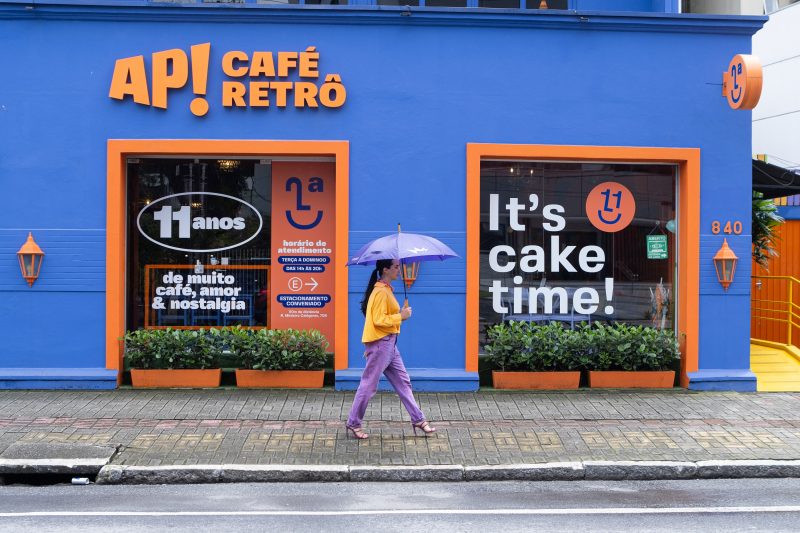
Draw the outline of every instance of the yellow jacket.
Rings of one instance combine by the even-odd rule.
[[[362,339],[363,343],[373,342],[390,334],[396,334],[400,332],[400,325],[402,321],[399,304],[394,296],[392,287],[381,281],[377,281],[368,301]]]

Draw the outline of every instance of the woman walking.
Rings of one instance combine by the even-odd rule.
[[[347,429],[356,439],[367,439],[369,435],[362,430],[362,421],[369,401],[376,392],[381,374],[385,374],[410,416],[415,436],[418,428],[426,436],[436,431],[426,420],[424,415],[417,405],[412,392],[410,379],[396,345],[401,323],[411,317],[412,310],[409,306],[401,309],[393,293],[391,282],[398,278],[400,270],[399,260],[377,260],[376,267],[371,276],[361,304],[361,311],[366,317],[361,341],[366,345],[365,355],[367,360],[346,425]]]

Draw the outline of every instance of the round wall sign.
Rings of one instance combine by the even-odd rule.
[[[759,100],[762,88],[762,67],[758,57],[751,55],[739,54],[733,58],[725,74],[725,95],[731,108],[747,110],[755,108]]]

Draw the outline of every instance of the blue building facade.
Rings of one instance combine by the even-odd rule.
[[[712,260],[724,237],[740,259],[750,255],[750,112],[732,110],[721,95],[722,74],[733,55],[750,52],[751,38],[766,18],[683,15],[674,1],[569,1],[568,10],[390,7],[361,2],[346,6],[167,4],[99,1],[0,2],[0,176],[7,201],[0,215],[0,280],[3,347],[0,351],[0,388],[106,388],[118,386],[121,370],[119,337],[127,328],[190,324],[180,305],[167,321],[153,306],[153,286],[174,270],[159,265],[236,263],[235,247],[189,245],[179,259],[137,237],[147,231],[141,220],[160,220],[148,203],[181,194],[210,194],[225,170],[248,167],[237,197],[267,220],[279,213],[275,181],[287,162],[332,164],[327,188],[334,191],[331,235],[328,301],[324,315],[276,314],[289,290],[264,281],[248,293],[247,305],[255,306],[259,293],[270,299],[269,324],[295,320],[302,328],[322,319],[333,332],[337,389],[355,388],[363,364],[359,304],[370,269],[343,266],[352,251],[401,225],[404,231],[429,234],[448,244],[461,258],[423,266],[409,293],[415,315],[403,328],[400,345],[416,388],[423,390],[476,390],[481,327],[514,312],[514,302],[492,301],[491,282],[509,263],[492,267],[492,246],[511,246],[514,225],[506,212],[495,226],[487,207],[499,193],[501,210],[511,196],[522,198],[540,227],[544,203],[561,207],[566,224],[580,224],[587,192],[598,183],[623,183],[637,200],[640,233],[629,238],[643,246],[648,232],[669,238],[669,258],[655,266],[624,255],[627,241],[607,241],[576,228],[586,244],[605,249],[604,274],[543,271],[509,273],[504,286],[540,286],[557,279],[570,295],[584,286],[596,291],[600,301],[583,314],[598,317],[606,304],[619,302],[608,318],[655,320],[648,312],[655,289],[670,297],[665,315],[685,349],[682,382],[688,388],[755,390],[755,378],[749,369],[749,260],[740,260],[733,284],[724,292],[717,280]],[[23,281],[15,255],[30,231],[46,255],[39,279],[30,287]],[[302,241],[279,233],[274,219],[256,231],[275,273],[277,245]],[[742,222],[739,233],[714,234],[718,222]],[[514,185],[521,171],[537,184],[536,208],[529,185]],[[556,184],[559,175],[570,177],[581,192]],[[269,319],[249,313],[246,325],[265,325]],[[551,244],[555,230],[544,228],[535,237]],[[270,262],[255,250],[240,262]],[[297,209],[314,203],[297,197]],[[573,236],[558,240],[562,252]],[[616,280],[606,292],[603,277]]]

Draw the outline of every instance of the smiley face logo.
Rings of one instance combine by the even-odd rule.
[[[735,56],[730,63],[723,79],[724,93],[727,98],[729,105],[732,109],[753,109],[759,101],[762,85],[762,67],[757,57],[750,55],[740,54]]]
[[[604,182],[594,187],[587,197],[585,206],[587,216],[592,225],[600,231],[612,233],[620,231],[628,226],[634,218],[636,207],[634,197],[628,188],[618,182]]]
[[[738,104],[742,96],[744,88],[742,79],[743,71],[743,65],[741,60],[734,60],[730,67],[729,73],[731,81],[727,97],[732,104]]]

